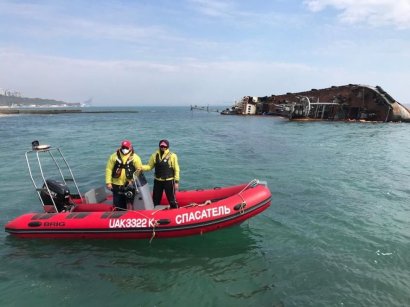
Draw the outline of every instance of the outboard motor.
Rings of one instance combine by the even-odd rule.
[[[58,212],[61,212],[70,208],[71,205],[70,200],[70,192],[66,184],[62,182],[54,180],[47,179],[45,184],[43,185],[42,190],[40,194],[41,199],[44,205],[55,206]]]
[[[133,204],[134,210],[150,210],[154,209],[154,205],[153,202],[148,183],[143,173],[141,171],[138,175],[136,171],[133,176],[133,177],[135,184],[136,191]]]

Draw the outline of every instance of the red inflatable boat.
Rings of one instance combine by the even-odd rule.
[[[34,142],[33,150],[26,152],[26,157],[31,177],[45,212],[24,214],[7,223],[5,229],[9,234],[23,238],[64,238],[73,239],[86,238],[109,239],[126,239],[163,238],[178,237],[201,234],[238,224],[258,214],[268,208],[271,203],[271,194],[266,184],[255,179],[246,184],[202,190],[180,191],[175,194],[180,207],[176,209],[169,209],[166,198],[162,199],[161,205],[154,208],[150,191],[146,180],[143,174],[134,174],[134,185],[124,192],[130,199],[129,210],[117,211],[112,204],[112,195],[103,188],[93,189],[82,195],[79,190],[71,171],[59,148],[51,148]],[[45,177],[40,155],[46,155],[59,170],[61,176],[60,180],[50,179]],[[40,186],[33,175],[29,155],[34,154],[40,170]],[[78,193],[70,193],[69,184],[74,186]]]

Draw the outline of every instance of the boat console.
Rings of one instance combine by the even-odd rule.
[[[133,209],[136,210],[149,210],[154,209],[154,206],[149,186],[144,174],[141,172],[135,172],[133,175],[134,184],[135,190],[135,194],[133,202]]]

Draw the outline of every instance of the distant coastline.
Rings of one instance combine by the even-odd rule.
[[[26,107],[33,106],[31,107],[44,106],[69,106],[78,107],[82,105],[81,103],[71,103],[59,100],[43,98],[37,98],[23,97],[20,92],[8,90],[4,90],[0,88],[0,107]]]
[[[140,113],[136,110],[128,109],[121,110],[115,109],[110,109],[95,107],[83,107],[79,108],[65,107],[52,107],[48,108],[44,107],[24,107],[20,108],[0,107],[0,116],[14,115],[25,114],[36,114],[40,115],[49,114],[67,114],[71,113],[82,114],[95,114],[118,113]]]
[[[71,113],[76,113],[81,112],[85,104],[79,103],[71,103],[54,99],[36,98],[23,97],[20,92],[12,90],[5,90],[0,88],[0,114],[48,114]]]

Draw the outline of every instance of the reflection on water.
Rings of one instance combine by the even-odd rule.
[[[212,305],[209,293],[214,293],[219,284],[223,287],[216,292],[222,291],[234,300],[259,295],[266,295],[272,292],[274,288],[271,274],[258,250],[260,246],[259,238],[254,238],[246,224],[198,236],[174,239],[154,239],[151,244],[146,240],[30,240],[18,239],[10,236],[5,239],[5,249],[2,254],[2,261],[9,261],[8,271],[20,275],[22,270],[26,276],[39,284],[60,285],[62,280],[76,280],[79,284],[74,288],[90,283],[101,288],[109,286],[121,291],[143,293],[142,300],[152,304],[149,293],[170,293],[166,300],[163,295],[155,301],[159,304],[175,304],[182,301],[188,304],[190,300],[186,291],[196,291],[196,297]]]
[[[116,253],[118,259],[127,259],[137,257],[148,257],[152,262],[161,261],[168,258],[177,259],[205,257],[216,258],[229,256],[235,254],[247,252],[255,247],[256,243],[250,234],[246,226],[236,226],[205,234],[201,236],[195,236],[182,238],[166,239],[141,240],[43,240],[45,239],[33,240],[20,239],[10,236],[6,236],[5,245],[9,253],[2,256],[5,257],[22,257],[45,258],[54,257],[56,249],[65,257],[81,254],[90,254],[96,257],[103,257],[109,253]]]

